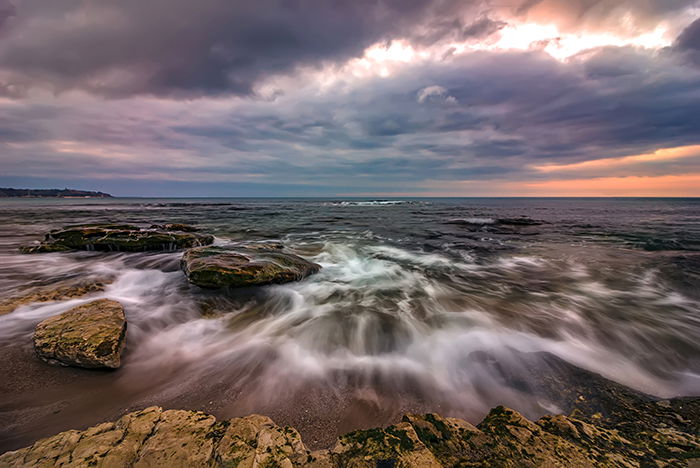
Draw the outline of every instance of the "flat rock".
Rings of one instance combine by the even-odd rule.
[[[10,313],[20,306],[37,302],[45,302],[58,301],[75,298],[94,293],[104,291],[107,280],[99,281],[85,281],[74,283],[65,282],[48,287],[33,288],[22,293],[2,300],[0,300],[0,315]]]
[[[142,229],[137,226],[125,224],[88,224],[68,226],[60,229],[53,230],[46,234],[44,241],[37,245],[21,247],[20,252],[25,253],[36,253],[59,252],[76,250],[137,252],[142,251],[171,251],[198,246],[204,246],[213,243],[214,238],[210,235],[171,229]],[[187,225],[176,225],[183,227]]]
[[[37,325],[33,338],[36,354],[46,362],[86,368],[119,368],[121,352],[125,344],[127,326],[123,308],[120,303],[107,299],[100,299],[76,307],[62,314],[48,318]]]
[[[203,247],[191,249],[185,252],[180,265],[191,283],[204,288],[241,287],[283,283],[300,280],[320,270],[320,265],[308,261],[296,255],[285,252],[282,246],[278,244],[253,244],[235,247]]]

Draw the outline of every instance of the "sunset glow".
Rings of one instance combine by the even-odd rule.
[[[199,9],[189,37],[169,22],[154,30],[142,13],[126,5],[74,5],[64,11],[65,23],[55,23],[48,11],[28,0],[7,10],[0,50],[0,114],[4,112],[0,179],[7,185],[79,185],[97,183],[98,187],[130,193],[149,193],[156,186],[167,192],[190,181],[194,193],[220,195],[254,193],[320,195],[340,194],[487,195],[612,193],[659,194],[666,188],[675,194],[697,193],[690,183],[664,185],[658,177],[683,181],[700,172],[700,126],[696,117],[700,102],[700,10],[694,2],[683,0],[672,5],[624,0],[573,2],[554,0],[531,2],[398,5],[384,0],[361,7],[351,2],[318,6],[310,17],[304,8],[285,10],[273,19],[257,9],[208,5]],[[192,15],[194,6],[177,1],[170,14]],[[254,32],[277,30],[279,35],[263,40]],[[124,42],[113,43],[115,30]]]
[[[547,173],[551,172],[572,171],[583,169],[604,169],[625,164],[639,162],[648,162],[665,161],[686,158],[700,158],[700,145],[692,145],[682,147],[661,149],[649,154],[645,154],[626,156],[618,158],[606,158],[562,165],[556,165],[552,164],[539,166],[533,166],[536,170]]]
[[[555,197],[559,196],[576,197],[700,197],[700,173],[692,174],[649,177],[630,176],[626,177],[605,177],[589,179],[557,180],[550,180],[545,182],[529,183],[524,184],[523,196],[536,196]]]

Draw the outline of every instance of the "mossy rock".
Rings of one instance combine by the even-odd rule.
[[[87,224],[67,226],[61,229],[53,230],[46,234],[44,241],[37,245],[19,248],[22,253],[39,253],[60,252],[76,250],[133,252],[152,251],[173,251],[198,246],[210,245],[214,239],[212,235],[174,230],[141,229],[137,226],[125,224]],[[165,225],[182,227],[187,225]]]
[[[191,284],[206,288],[242,287],[284,283],[300,280],[320,270],[320,265],[308,261],[296,255],[285,252],[277,245],[266,247],[262,244],[253,246],[225,247],[205,247],[190,249],[183,255],[181,266]]]
[[[106,283],[112,281],[103,279],[98,281],[66,282],[57,283],[49,287],[38,288],[34,288],[27,290],[21,294],[0,300],[0,315],[4,315],[13,311],[17,308],[24,305],[37,302],[46,302],[66,300],[98,292],[104,291]]]
[[[194,232],[198,232],[200,230],[196,227],[191,225],[179,223],[168,223],[164,224],[159,224],[161,225],[155,224],[150,226],[150,229],[156,229],[166,231]]]
[[[100,299],[76,307],[62,314],[48,318],[37,325],[33,338],[34,346],[37,356],[48,363],[88,368],[116,368],[120,367],[121,353],[125,345],[127,324],[121,303],[107,299]]]

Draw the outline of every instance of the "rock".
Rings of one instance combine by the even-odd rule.
[[[674,428],[661,428],[629,438],[614,429],[603,428],[570,416],[546,416],[533,423],[511,408],[495,407],[477,427],[459,419],[447,418],[435,414],[406,415],[400,423],[381,429],[360,430],[341,436],[331,450],[308,451],[295,428],[279,426],[265,416],[256,415],[220,421],[202,412],[164,409],[153,407],[125,415],[116,422],[103,423],[83,431],[70,430],[36,442],[32,446],[0,455],[0,467],[87,466],[110,467],[216,467],[227,466],[250,467],[313,467],[317,468],[348,467],[411,467],[496,466],[501,467],[684,466],[700,457],[700,439],[696,432],[684,432]]]
[[[47,234],[44,241],[37,245],[19,248],[22,253],[36,253],[59,252],[75,250],[104,251],[122,251],[126,252],[145,251],[171,251],[198,246],[210,245],[214,240],[212,235],[168,230],[147,229],[141,229],[137,226],[121,224],[88,224],[69,226],[51,231]]]
[[[11,312],[20,306],[36,302],[44,302],[59,301],[83,296],[92,293],[104,291],[105,285],[107,281],[91,281],[87,282],[73,283],[55,285],[49,288],[36,288],[19,295],[11,297],[0,302],[0,315],[6,314]]]
[[[62,314],[48,318],[37,325],[33,338],[36,354],[45,362],[88,368],[118,368],[120,364],[120,356],[125,343],[127,325],[123,308],[118,302],[107,299],[100,299],[76,307]]]
[[[169,231],[192,232],[197,232],[200,230],[193,226],[187,224],[175,223],[166,223],[168,224],[157,225],[159,224],[151,225],[149,229],[157,229],[165,231]]]
[[[480,217],[458,218],[450,219],[444,222],[444,224],[452,224],[472,226],[487,226],[494,225],[517,226],[536,226],[544,224],[544,221],[535,220],[524,216],[511,218],[500,218]]]
[[[512,218],[500,218],[496,220],[497,223],[502,225],[521,226],[536,226],[544,224],[542,221],[534,220],[530,218],[522,216],[524,217]]]
[[[56,436],[41,440],[29,447],[0,456],[0,467],[24,466],[29,467],[61,466],[80,467],[88,466],[111,467],[231,467],[291,467],[304,465],[309,458],[309,453],[304,446],[297,431],[291,428],[280,428],[267,417],[256,415],[219,422],[213,417],[200,412],[177,410],[164,410],[158,407],[151,407],[124,416],[116,422],[104,423],[82,431],[67,431]]]
[[[656,431],[662,425],[682,431],[700,434],[700,398],[677,398],[669,400],[663,400],[664,404],[658,404],[659,399],[634,390],[589,371],[577,367],[555,356],[544,353],[537,353],[538,361],[544,361],[547,365],[542,368],[532,368],[528,370],[536,385],[534,392],[576,418],[601,427],[618,430],[626,437],[634,439],[639,434]]]
[[[206,288],[238,287],[253,286],[296,281],[319,271],[321,267],[296,255],[284,252],[280,245],[257,244],[237,247],[203,247],[191,249],[185,252],[181,262],[181,266],[189,281],[198,286]]]
[[[383,429],[360,430],[340,437],[335,447],[330,453],[331,466],[341,467],[348,466],[401,466],[430,468],[443,466],[435,456],[419,437],[413,425],[408,420],[399,424]],[[372,463],[366,465],[366,461]]]

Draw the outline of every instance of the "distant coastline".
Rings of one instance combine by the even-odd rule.
[[[92,191],[69,189],[28,189],[6,188],[0,188],[0,198],[112,198],[112,195],[97,191]]]

